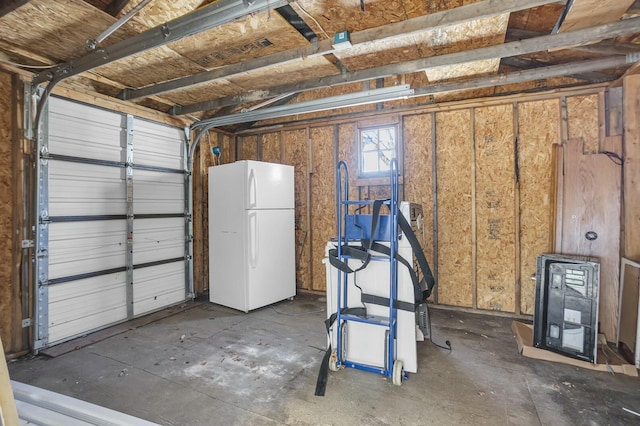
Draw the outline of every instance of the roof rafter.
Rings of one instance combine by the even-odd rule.
[[[442,28],[486,17],[523,10],[551,3],[562,3],[566,1],[550,0],[485,0],[452,9],[414,18],[380,27],[373,28],[357,32],[350,35],[351,45],[362,45],[405,36],[415,33]],[[326,55],[335,51],[332,46],[333,40],[326,39],[314,44],[269,55],[218,68],[193,75],[168,81],[137,89],[126,89],[118,96],[124,100],[129,100],[168,92],[192,86],[221,78],[228,78],[234,75],[282,64],[304,60],[304,58]]]
[[[558,49],[568,46],[573,46],[605,38],[611,38],[630,33],[636,32],[640,24],[640,17],[625,20],[570,32],[544,36],[471,50],[430,57],[397,64],[388,65],[314,79],[292,84],[287,84],[234,96],[216,99],[180,107],[174,107],[170,113],[177,115],[218,108],[228,105],[245,103],[275,96],[285,93],[303,91],[396,75],[406,74],[426,69],[475,61],[516,56],[551,49]],[[620,58],[625,61],[624,57]]]

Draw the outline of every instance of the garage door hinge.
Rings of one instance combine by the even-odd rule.
[[[21,248],[31,248],[35,246],[34,241],[32,240],[22,240],[21,243]]]
[[[27,318],[22,320],[22,328],[26,328],[32,326],[32,322],[31,318]]]

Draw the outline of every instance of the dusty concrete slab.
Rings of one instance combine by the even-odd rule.
[[[207,303],[54,358],[40,357],[12,362],[9,367],[13,379],[78,398],[155,422],[168,425],[276,425],[430,425],[519,425],[630,424],[637,420],[622,407],[640,411],[640,387],[636,378],[595,372],[520,356],[510,328],[511,319],[432,309],[433,335],[438,342],[450,339],[453,349],[450,353],[427,342],[418,344],[418,371],[399,387],[374,374],[348,369],[330,373],[325,397],[314,397],[316,377],[326,342],[324,327],[324,299],[314,295],[301,295],[292,301],[287,301],[246,314]]]

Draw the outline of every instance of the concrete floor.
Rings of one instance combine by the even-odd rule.
[[[164,425],[484,425],[607,425],[640,424],[640,418],[626,412],[622,408],[640,411],[640,383],[638,378],[586,370],[520,356],[510,328],[511,319],[432,309],[431,314],[435,341],[450,340],[453,348],[451,353],[424,342],[418,344],[418,371],[399,387],[374,374],[351,369],[330,373],[325,397],[314,397],[315,384],[326,341],[323,320],[324,299],[314,295],[298,295],[296,299],[244,314],[205,302],[194,302],[194,307],[172,316],[54,358],[42,356],[12,362],[9,367],[12,379],[81,399]]]

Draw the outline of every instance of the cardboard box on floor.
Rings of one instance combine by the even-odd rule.
[[[636,377],[639,375],[634,365],[626,363],[626,361],[615,356],[611,356],[609,362],[609,368],[606,363],[600,363],[607,358],[599,348],[598,353],[598,363],[594,364],[576,359],[557,353],[543,349],[537,348],[533,346],[533,328],[531,325],[522,323],[517,321],[512,321],[512,331],[514,332],[518,347],[519,352],[526,357],[550,361],[567,364],[596,371],[602,371],[606,372],[610,369],[614,372]]]

